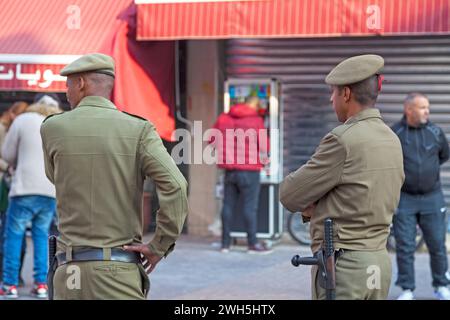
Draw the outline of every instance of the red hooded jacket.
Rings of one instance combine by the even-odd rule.
[[[218,167],[229,170],[239,170],[260,171],[263,167],[269,152],[269,141],[267,129],[264,126],[263,118],[259,115],[257,111],[245,104],[239,104],[232,107],[229,113],[221,113],[213,127],[219,131],[210,135],[209,141],[216,148],[217,152]]]

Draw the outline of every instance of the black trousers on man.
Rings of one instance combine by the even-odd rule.
[[[396,254],[398,270],[398,274],[396,285],[401,287],[404,290],[408,289],[413,291],[415,287],[414,258],[416,247],[416,240],[417,224],[421,228],[430,256],[430,264],[432,276],[432,287],[447,286],[450,282],[445,275],[448,268],[448,263],[446,245],[446,210],[441,191],[436,193],[427,195],[411,195],[402,193],[398,209],[393,219],[394,232],[396,243]]]
[[[231,243],[231,239],[230,235],[233,216],[233,213],[237,211],[238,205],[242,206],[238,209],[243,213],[245,219],[246,229],[248,237],[248,246],[254,246],[257,242],[256,234],[257,230],[257,213],[259,201],[260,185],[260,171],[227,170],[225,176],[224,196],[222,214],[222,248],[228,248]]]

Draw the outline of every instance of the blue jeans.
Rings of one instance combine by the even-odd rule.
[[[242,206],[241,211],[244,215],[249,246],[254,246],[257,242],[256,234],[257,230],[257,213],[259,201],[260,183],[260,171],[227,170],[225,174],[224,199],[222,213],[222,247],[229,247],[231,243],[231,239],[230,234],[233,214],[236,210],[236,206],[241,202]]]
[[[419,201],[422,200],[429,200],[427,196],[413,196],[403,194],[397,212],[393,218],[394,233],[396,242],[396,255],[398,270],[396,285],[404,289],[415,290],[414,260],[416,231],[416,225],[418,224],[422,231],[424,239],[429,251],[432,277],[432,286],[436,287],[441,286],[445,286],[450,283],[445,274],[448,268],[448,264],[446,246],[445,240],[446,236],[446,212],[445,207],[438,207],[444,201],[435,201],[430,206],[426,205],[427,201]],[[435,197],[435,195],[430,195],[430,197]],[[431,209],[436,210],[433,213]]]
[[[3,251],[5,235],[6,216],[6,212],[0,212],[0,265],[0,283],[3,282]],[[19,274],[19,276],[21,272],[23,267],[23,263],[26,252],[26,237],[24,233],[24,238],[23,245],[21,251],[21,264],[19,268],[20,269]]]
[[[48,247],[47,243],[50,225],[56,210],[56,202],[55,198],[43,196],[33,196],[23,196],[11,197],[7,212],[5,231],[3,267],[3,280],[5,285],[18,285],[19,279],[20,257],[23,239],[26,229],[27,223],[32,222],[32,237],[34,249],[34,279],[36,283],[46,283],[47,271]]]

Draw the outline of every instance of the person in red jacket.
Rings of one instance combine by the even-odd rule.
[[[228,252],[231,244],[230,232],[233,214],[238,203],[242,203],[242,211],[244,215],[248,240],[248,253],[268,253],[272,250],[257,241],[256,235],[257,227],[257,215],[260,187],[260,171],[268,160],[269,145],[267,133],[263,119],[258,112],[260,102],[257,97],[251,96],[246,99],[245,103],[232,106],[229,113],[221,113],[213,127],[220,132],[209,140],[217,150],[219,168],[225,169],[225,177],[224,196],[222,214],[222,252]]]

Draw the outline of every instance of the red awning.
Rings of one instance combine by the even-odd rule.
[[[107,32],[112,29],[116,22],[116,16],[130,4],[133,0],[33,0],[2,0],[0,12],[0,90],[55,91],[65,91],[65,77],[59,77],[59,72],[61,68],[83,54],[98,51],[103,43]]]
[[[259,38],[282,37],[304,37],[381,34],[386,35],[417,34],[448,34],[450,30],[450,0],[134,0],[138,6],[138,40],[189,39]]]
[[[175,124],[173,117],[174,93],[174,42],[136,42],[136,7],[131,0],[1,0],[0,17],[0,90],[46,91],[59,92],[65,91],[65,77],[60,77],[59,72],[67,64],[86,53],[101,52],[113,56],[116,63],[116,81],[113,94],[113,100],[120,110],[139,115],[151,121],[163,139],[170,140]]]

